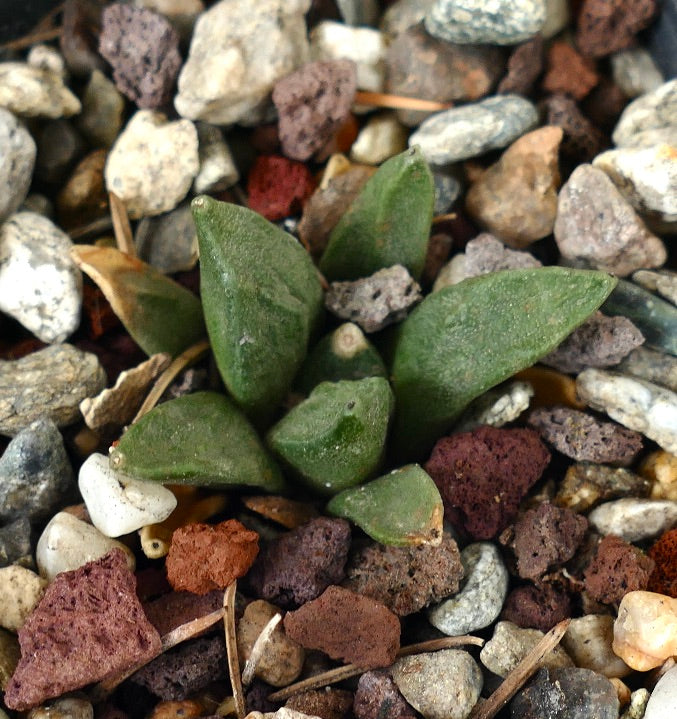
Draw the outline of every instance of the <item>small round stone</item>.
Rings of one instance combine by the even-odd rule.
[[[618,147],[633,147],[645,146],[645,137],[651,137],[651,144],[656,144],[655,134],[650,134],[659,131],[665,135],[665,141],[674,144],[677,138],[677,123],[676,119],[677,97],[677,79],[673,79],[661,85],[656,89],[637,98],[625,108],[615,127],[612,137],[614,144]]]
[[[36,573],[26,568],[12,565],[0,569],[0,626],[14,632],[18,631],[23,625],[26,619],[40,601],[47,585],[46,581]]]
[[[644,719],[673,719],[677,714],[677,667],[673,667],[662,676],[654,688],[648,701],[646,707],[644,714]]]
[[[653,91],[664,83],[664,79],[648,50],[641,47],[634,47],[614,53],[610,59],[613,77],[614,81],[628,98],[634,98]]]
[[[628,542],[634,542],[657,537],[665,531],[677,525],[677,502],[666,500],[657,500],[628,497],[600,504],[587,516],[592,527],[601,534],[606,535],[611,534],[616,535]]]
[[[140,258],[165,274],[169,274],[194,269],[199,255],[197,233],[189,202],[184,202],[171,211],[155,217],[146,217],[138,223],[134,239],[138,254]]]
[[[2,222],[20,207],[26,196],[31,183],[36,156],[36,145],[31,135],[21,122],[10,112],[4,108],[0,108],[0,222]]]
[[[351,160],[358,163],[377,165],[407,149],[407,132],[398,119],[396,113],[386,112],[371,117],[358,135],[351,148],[350,155]]]
[[[39,707],[33,709],[27,714],[27,719],[94,719],[94,709],[92,703],[84,697],[77,696],[61,698]]]
[[[610,615],[589,614],[582,617],[573,618],[562,640],[562,645],[578,667],[586,668],[608,677],[621,678],[631,673],[631,669],[612,650],[614,617]]]

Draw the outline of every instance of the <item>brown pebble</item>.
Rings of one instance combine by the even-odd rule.
[[[216,589],[225,589],[233,580],[243,576],[248,572],[258,553],[258,533],[246,529],[238,520],[228,520],[216,525],[194,523],[177,529],[173,534],[166,562],[167,577],[174,590],[183,590],[198,594],[205,594]]]
[[[86,224],[107,214],[108,210],[108,197],[105,186],[103,172],[108,151],[101,149],[90,153],[80,161],[57,196],[56,205],[60,224],[66,229]]]
[[[573,99],[563,94],[557,94],[549,97],[544,101],[545,120],[548,125],[555,125],[561,127],[564,133],[561,148],[563,154],[579,162],[589,162],[604,149],[609,146],[609,141],[601,131],[591,123],[589,119],[583,114]]]
[[[290,158],[301,161],[308,160],[329,141],[349,115],[356,89],[356,64],[347,58],[332,61],[308,63],[276,83],[272,93],[272,98],[279,115],[279,134],[283,153]]]
[[[598,83],[586,97],[582,104],[582,110],[589,119],[605,133],[611,133],[621,113],[628,104],[629,99],[621,89],[612,79],[602,76]]]
[[[576,43],[583,54],[592,57],[602,57],[630,46],[633,42],[636,34],[648,26],[656,14],[658,6],[656,0],[584,0],[578,16],[578,26],[576,36]]]
[[[607,535],[599,543],[595,556],[584,572],[585,588],[592,598],[605,604],[612,604],[620,601],[627,592],[647,589],[650,576],[656,563],[635,546],[614,535]]]
[[[118,548],[106,555],[75,570],[58,574],[48,587],[42,600],[18,633],[22,657],[5,693],[4,702],[11,710],[24,711],[49,699],[117,674],[138,663],[146,662],[161,651],[160,636],[147,619],[136,596],[134,574],[128,569],[126,555]]]
[[[293,696],[286,702],[285,707],[309,716],[319,717],[323,719],[347,719],[352,716],[351,711],[353,704],[353,693],[346,690],[326,688],[322,690],[314,690],[300,693]]]
[[[243,504],[252,511],[283,526],[287,529],[294,529],[318,516],[318,512],[311,504],[294,500],[279,496],[251,496],[242,498]]]
[[[360,677],[354,699],[353,709],[356,719],[416,719],[417,715],[413,708],[409,705],[393,680],[386,672],[378,671],[370,671],[365,673]]]
[[[538,33],[532,38],[514,48],[509,58],[507,75],[501,80],[497,88],[497,94],[510,94],[529,95],[537,79],[543,70],[543,37]]]
[[[318,598],[306,603],[298,610],[288,613],[284,619],[285,630],[289,636],[307,649],[318,649],[332,658],[355,664],[360,668],[369,669],[390,666],[395,660],[400,644],[400,622],[396,615],[379,602],[338,586],[330,586]]]
[[[201,703],[194,700],[187,700],[180,701],[165,701],[157,704],[149,716],[149,719],[193,719],[204,715],[204,708]]]
[[[542,84],[545,91],[552,93],[561,93],[569,95],[576,100],[580,100],[587,95],[598,82],[599,77],[595,71],[593,62],[589,59],[584,58],[567,42],[559,41],[553,43],[548,51],[547,62],[547,71]]]
[[[510,621],[523,628],[534,628],[547,632],[560,621],[571,616],[571,600],[566,591],[559,587],[547,583],[540,585],[525,585],[514,589],[508,594],[500,616],[503,620]]]

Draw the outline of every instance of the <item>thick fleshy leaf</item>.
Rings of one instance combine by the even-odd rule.
[[[354,381],[324,382],[317,386],[308,398],[295,407],[268,432],[268,444],[307,485],[321,494],[334,494],[348,487],[361,483],[377,470],[383,455],[388,426],[393,409],[393,395],[387,380],[378,376]]]
[[[378,270],[398,264],[405,266],[416,280],[420,277],[424,264],[433,212],[434,186],[431,172],[419,148],[415,146],[386,161],[368,181],[359,195],[332,231],[329,242],[320,262],[320,269],[329,280],[352,280],[369,276]]]
[[[163,403],[152,410],[128,429],[111,452],[110,460],[113,467],[135,477],[169,483],[197,485],[214,488],[239,487],[258,487],[271,492],[280,492],[285,486],[279,469],[262,444],[255,430],[234,403],[223,395],[212,392],[197,392]]]
[[[76,245],[71,251],[74,261],[101,289],[113,310],[137,344],[150,356],[165,352],[175,356],[207,335],[200,300],[191,292],[144,262],[111,247]]]
[[[355,323],[344,323],[335,330],[322,338],[311,351],[303,364],[295,382],[296,387],[303,393],[308,394],[319,384],[324,381],[355,380],[373,376],[387,377],[387,370],[383,361],[375,347],[369,342],[360,328]]]
[[[440,544],[443,531],[443,503],[437,487],[431,478],[419,465],[413,464],[401,468],[361,486],[345,490],[333,498],[327,505],[327,509],[331,514],[351,520],[371,537],[382,544],[399,545]]]
[[[246,414],[258,423],[266,423],[285,396],[306,354],[309,337],[322,314],[322,290],[319,276],[308,254],[295,239],[251,210],[200,195],[192,204],[200,248],[201,292],[206,322],[216,362],[227,389]]]
[[[397,408],[392,444],[394,454],[403,461],[423,458],[436,440],[446,432],[465,407],[477,396],[535,362],[554,348],[601,305],[616,284],[616,279],[603,273],[554,267],[501,271],[466,280],[429,295],[400,326],[396,342],[391,375]]]

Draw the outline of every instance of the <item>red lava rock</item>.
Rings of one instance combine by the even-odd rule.
[[[563,154],[575,160],[583,162],[590,162],[610,144],[598,128],[593,125],[581,111],[574,100],[564,94],[555,94],[546,99],[544,103],[547,124],[560,126],[565,134],[560,149]]]
[[[352,715],[351,711],[353,704],[353,692],[339,689],[327,688],[328,689],[307,691],[295,695],[286,702],[285,708],[294,710],[309,716],[315,716],[324,719],[346,719]]]
[[[588,522],[584,517],[568,509],[560,509],[547,502],[543,502],[537,508],[529,510],[522,515],[514,525],[514,536],[512,544],[517,560],[518,576],[529,579],[535,579],[542,575],[551,567],[567,561],[573,557],[587,530]]]
[[[169,582],[175,590],[183,590],[198,594],[205,594],[216,589],[224,589],[234,580],[245,575],[253,563],[258,553],[258,534],[245,528],[239,521],[232,519],[213,526],[200,523],[193,523],[180,528],[174,532],[166,562],[166,569]]]
[[[618,466],[630,466],[643,447],[643,439],[640,433],[626,428],[614,422],[601,421],[584,412],[561,406],[539,408],[530,412],[527,421],[530,426],[537,430],[543,439],[563,454],[577,461],[585,461]]]
[[[584,572],[585,588],[592,598],[605,604],[611,604],[620,601],[627,592],[646,589],[655,564],[654,560],[646,555],[638,548],[614,535],[607,535],[599,543],[595,556]]]
[[[537,79],[543,71],[544,64],[543,51],[543,38],[538,34],[529,40],[516,47],[512,52],[508,61],[508,71],[497,87],[497,94],[512,94],[529,95]]]
[[[249,207],[271,221],[279,220],[299,212],[314,190],[315,181],[309,169],[303,164],[278,155],[258,156],[248,175],[247,189],[249,198]]]
[[[388,666],[394,662],[400,646],[400,622],[396,615],[379,602],[338,586],[329,586],[318,598],[306,603],[298,610],[287,613],[283,621],[287,636],[307,649],[316,649],[324,652],[333,659],[339,659],[365,669],[370,669]]]
[[[70,72],[79,77],[88,77],[95,68],[105,72],[107,64],[97,51],[101,20],[101,12],[105,5],[105,0],[66,0],[63,7],[62,32],[59,39],[60,48]]]
[[[272,99],[278,111],[279,121],[279,134],[283,153],[289,158],[302,161],[308,160],[329,141],[349,115],[356,90],[356,67],[353,61],[346,59],[309,63],[277,82],[272,93]]]
[[[626,48],[633,43],[635,35],[649,25],[656,14],[658,7],[656,0],[584,0],[578,19],[578,26],[576,36],[576,43],[583,54],[592,57],[601,57]]]
[[[666,531],[648,550],[648,555],[655,563],[655,567],[649,579],[646,590],[677,598],[677,528]]]
[[[587,95],[598,82],[600,78],[595,71],[593,61],[584,58],[567,42],[560,41],[553,43],[548,52],[547,63],[548,69],[543,81],[543,87],[547,92],[568,94],[576,100],[580,100]]]
[[[399,616],[405,616],[419,611],[425,607],[457,592],[464,573],[457,544],[451,536],[445,534],[439,546],[422,545],[414,547],[398,547],[372,543],[357,552],[350,560],[346,570],[347,579],[341,585],[361,595],[368,596],[382,603]]]
[[[356,719],[415,719],[418,715],[405,699],[392,679],[387,673],[380,671],[370,671],[365,673],[360,677],[354,699],[353,709]]]
[[[571,601],[567,592],[549,583],[540,585],[525,585],[514,589],[508,594],[501,613],[501,619],[509,621],[523,628],[535,628],[545,632],[549,631],[555,624],[571,615]]]
[[[298,528],[279,537],[263,549],[247,578],[249,584],[257,597],[270,601],[284,608],[294,608],[316,598],[331,584],[338,584],[345,576],[345,566],[351,541],[350,526],[346,520],[321,517],[312,520]]]
[[[475,430],[439,439],[425,467],[441,492],[447,518],[456,526],[477,540],[492,539],[514,520],[520,503],[530,487],[539,479],[551,456],[534,430],[524,429],[500,429],[484,426]]]
[[[193,620],[208,614],[221,608],[223,599],[223,591],[215,590],[201,596],[197,597],[192,592],[170,592],[142,606],[148,619],[158,631],[161,636],[163,636],[179,626]]]
[[[170,652],[162,654],[130,677],[129,682],[144,687],[154,695],[165,701],[181,701],[214,681],[222,680],[228,676],[225,643],[222,636],[202,638],[183,643]]]
[[[118,548],[103,557],[74,570],[59,574],[48,587],[41,601],[18,633],[22,657],[6,689],[4,700],[9,709],[23,711],[64,693],[104,679],[157,655],[161,649],[160,636],[145,616],[135,593],[135,578],[127,566],[125,554]]]

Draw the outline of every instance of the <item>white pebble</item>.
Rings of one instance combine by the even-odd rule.
[[[239,173],[229,148],[223,136],[221,129],[215,126],[200,122],[196,124],[199,142],[199,158],[200,168],[193,185],[193,191],[197,194],[224,190],[236,183],[239,179]]]
[[[658,682],[652,692],[646,707],[644,715],[644,719],[674,719],[677,715],[677,665],[665,673]]]
[[[351,147],[350,156],[354,162],[375,165],[380,164],[391,157],[404,151],[407,147],[407,132],[398,119],[396,113],[385,112],[371,117]]]
[[[0,108],[0,222],[4,221],[7,217],[17,210],[25,199],[31,183],[36,155],[36,145],[31,135],[21,122],[12,113]]]
[[[610,615],[591,614],[572,619],[567,631],[562,640],[562,644],[575,663],[578,667],[592,670],[609,678],[621,678],[631,673],[630,667],[614,653],[612,647],[614,618]]]
[[[81,104],[77,97],[64,85],[62,76],[58,73],[29,65],[21,62],[0,62],[0,107],[4,107],[18,115],[30,117],[45,117],[53,119],[75,115],[81,111]]]
[[[656,537],[677,525],[677,502],[669,500],[657,500],[627,497],[621,499],[605,502],[594,509],[588,516],[589,523],[598,532],[603,535],[616,535],[628,542],[635,542]]]

